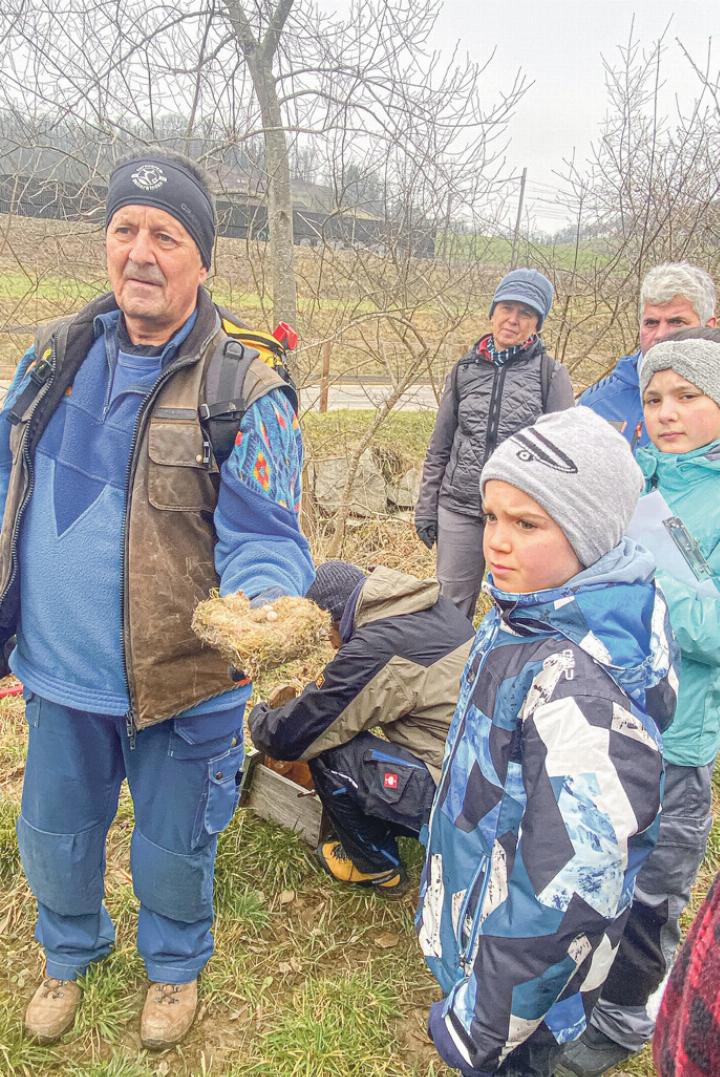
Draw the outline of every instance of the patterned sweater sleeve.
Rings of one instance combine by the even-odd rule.
[[[514,851],[497,838],[464,949],[467,975],[456,983],[445,1000],[432,1007],[428,1029],[444,1061],[470,1075],[494,1072],[510,1052],[522,1045],[542,1024],[561,1043],[580,1035],[613,959],[632,896],[636,872],[656,841],[662,763],[658,738],[648,732],[640,718],[609,698],[565,696],[530,708],[526,699],[521,749],[508,774],[515,768],[518,792],[523,788],[527,798]]]
[[[300,530],[299,517],[303,455],[301,433],[296,415],[282,390],[277,389],[260,398],[245,413],[231,454],[222,466],[220,486],[214,521],[218,539],[215,550],[215,561],[223,595],[241,590],[252,597],[272,588],[291,595],[303,595],[315,576],[308,543]]]

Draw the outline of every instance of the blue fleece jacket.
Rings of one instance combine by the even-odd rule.
[[[194,314],[166,345],[160,356],[141,357],[119,353],[117,341],[118,311],[96,318],[95,340],[71,387],[48,423],[36,450],[33,493],[23,519],[19,542],[21,618],[11,667],[27,687],[42,697],[79,710],[116,715],[126,714],[130,703],[122,654],[122,568],[127,475],[136,419],[141,403],[192,327]],[[304,594],[314,575],[308,545],[298,526],[302,446],[297,419],[282,391],[268,393],[245,412],[234,450],[222,467],[218,502],[214,519],[218,537],[214,556],[222,594],[242,590],[252,596],[272,587],[293,595]],[[244,702],[251,690],[243,686],[186,711],[184,716],[223,711]],[[9,427],[0,417],[0,508],[4,508],[10,466]],[[3,410],[7,410],[24,385],[31,354],[21,361]]]
[[[578,405],[587,406],[612,423],[622,433],[633,449],[647,445],[649,441],[645,427],[639,384],[638,368],[641,355],[639,350],[635,353],[620,358],[613,371],[608,375],[586,389],[577,400]]]

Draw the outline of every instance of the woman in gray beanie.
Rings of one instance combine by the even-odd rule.
[[[647,497],[642,498],[630,530],[650,549],[658,564],[657,577],[668,604],[671,625],[679,643],[682,657],[676,717],[663,739],[665,786],[659,841],[640,873],[628,924],[610,975],[585,1035],[564,1053],[562,1074],[599,1075],[641,1049],[653,1034],[654,1020],[646,1005],[670,968],[680,935],[680,920],[705,852],[711,821],[711,771],[720,746],[720,434],[720,330],[696,327],[676,332],[648,349],[639,369],[645,424],[651,443],[637,452],[637,461],[644,475]]]
[[[443,591],[468,617],[472,619],[484,571],[479,476],[485,462],[498,444],[520,429],[533,423],[539,415],[573,406],[573,390],[567,370],[547,353],[538,333],[552,306],[554,290],[550,281],[538,271],[522,267],[507,274],[495,289],[489,313],[491,331],[480,338],[453,368],[446,381],[424,465],[420,492],[415,512],[416,533],[429,549],[438,541],[437,573]]]

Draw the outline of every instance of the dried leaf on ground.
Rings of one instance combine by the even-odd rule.
[[[400,942],[400,934],[393,932],[384,932],[374,938],[374,941],[377,946],[382,949],[388,949],[393,947]]]

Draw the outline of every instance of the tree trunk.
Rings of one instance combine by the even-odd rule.
[[[261,41],[256,39],[240,0],[223,0],[235,35],[247,63],[260,110],[262,122],[268,190],[268,216],[273,303],[275,323],[286,321],[297,327],[297,297],[294,264],[294,234],[289,160],[286,137],[273,69],[273,63],[281,34],[294,0],[280,0],[274,11],[269,25]]]
[[[297,327],[297,299],[294,263],[294,237],[290,171],[286,137],[283,125],[274,76],[270,65],[271,61],[257,63],[257,53],[249,67],[260,108],[264,131],[264,140],[268,190],[268,216],[270,239],[271,276],[273,292],[273,305],[275,324],[282,321]]]

